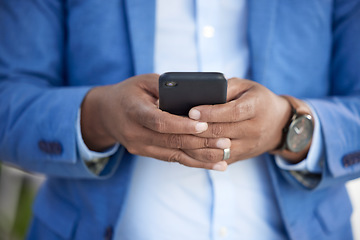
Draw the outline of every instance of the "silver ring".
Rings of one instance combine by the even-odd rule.
[[[230,148],[227,148],[222,151],[224,151],[223,160],[226,160],[230,158]]]

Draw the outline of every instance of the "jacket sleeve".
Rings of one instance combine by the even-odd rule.
[[[354,1],[338,0],[334,2],[333,27],[333,46],[332,59],[330,64],[331,92],[330,96],[324,99],[306,99],[315,110],[321,123],[322,135],[324,141],[323,152],[321,161],[323,170],[317,188],[332,186],[335,184],[342,184],[349,180],[360,177],[360,39],[360,1]],[[289,177],[290,173],[283,172]]]
[[[89,171],[77,152],[75,127],[77,114],[83,99],[90,87],[77,87],[67,86],[65,66],[66,50],[66,36],[65,1],[31,0],[0,0],[0,160],[29,170],[62,177],[80,177],[91,178],[96,176]],[[110,161],[115,162],[107,165],[114,167],[120,156],[124,152],[122,148]],[[104,172],[112,172],[108,170]]]

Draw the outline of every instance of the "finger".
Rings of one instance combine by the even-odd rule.
[[[242,121],[244,122],[228,123],[209,123],[208,126],[208,130],[202,133],[195,135],[197,136],[205,138],[219,138],[240,139],[250,139],[254,137],[259,135],[259,129],[254,129],[253,124],[251,121]]]
[[[190,119],[185,117],[174,115],[159,109],[154,105],[137,105],[134,110],[133,115],[133,119],[143,126],[156,132],[163,133],[186,134],[194,134],[203,132],[207,130],[208,126],[207,122],[201,122]]]
[[[191,157],[181,150],[179,149],[168,149],[155,146],[148,146],[146,149],[147,154],[146,155],[157,159],[169,162],[177,162],[183,165],[190,167],[200,168],[221,171],[225,171],[227,167],[227,163],[225,161],[215,162],[203,162],[198,160]]]
[[[153,131],[149,129],[143,128],[136,135],[135,131],[136,131],[134,127],[133,135],[128,138],[131,141],[135,143],[142,141],[142,144],[149,145],[153,145],[168,148],[188,149],[211,148],[216,148],[223,149],[230,148],[231,144],[231,140],[228,138],[206,138],[192,135],[176,134],[168,134],[158,133]]]
[[[240,140],[232,140],[232,145],[231,149],[230,158],[225,161],[229,164],[242,160],[244,160],[256,157],[264,153],[266,151],[259,149],[257,142],[258,141],[250,140],[246,140],[242,139]]]
[[[168,148],[188,149],[209,148],[218,148],[223,149],[231,147],[231,140],[228,138],[206,138],[198,136],[186,134],[169,134],[159,133],[149,129],[143,127],[136,124],[132,124],[122,132],[121,137],[117,138],[116,137],[117,141],[122,143],[122,145],[125,145],[129,148],[133,149],[140,145],[144,145],[148,146],[152,145],[157,146]],[[118,130],[114,129],[114,133]]]
[[[229,138],[207,138],[199,137],[192,135],[168,134],[153,134],[151,137],[149,134],[148,141],[149,145],[154,145],[168,148],[189,149],[210,148],[214,148],[225,149],[231,147],[231,142]]]
[[[218,162],[223,160],[224,156],[224,150],[222,149],[214,149],[204,148],[202,149],[188,150],[184,150],[184,152],[193,158],[199,160],[203,162],[209,162],[213,163]]]
[[[149,94],[155,98],[158,99],[159,97],[159,76],[160,75],[152,73],[154,74],[148,74],[138,75],[138,78],[144,79],[146,79],[142,81],[138,81],[138,84],[140,88],[144,90]]]
[[[141,75],[136,78],[132,78],[132,81],[125,81],[129,84],[135,81],[136,85],[132,89],[133,93],[132,96],[138,96],[136,101],[132,101],[128,98],[122,98],[122,104],[126,106],[125,113],[130,115],[132,120],[140,124],[140,125],[160,133],[172,133],[193,134],[202,132],[207,129],[207,123],[195,121],[184,117],[174,115],[160,110],[157,105],[158,95],[158,75],[154,74],[150,74],[146,75]]]
[[[227,96],[227,100],[228,102],[239,98],[250,89],[253,83],[252,81],[244,79],[234,78],[232,78],[228,80]]]
[[[247,120],[253,118],[255,115],[255,103],[253,98],[241,98],[234,100],[224,104],[212,105],[207,105],[197,106],[193,108],[189,111],[189,117],[192,119],[201,121],[206,122],[237,122]]]
[[[175,133],[192,134],[202,132],[207,129],[207,124],[202,122],[195,121],[184,117],[174,115],[160,110],[157,105],[158,97],[158,80],[159,76],[155,74],[148,74],[135,77],[124,82],[132,87],[131,90],[133,92],[132,96],[137,96],[136,100],[131,101],[129,98],[123,98],[121,103],[125,106],[125,114],[129,114],[132,120],[138,123],[142,126],[144,126],[157,132],[166,133]]]

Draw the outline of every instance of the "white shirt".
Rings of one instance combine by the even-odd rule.
[[[176,164],[138,156],[136,162],[127,203],[122,218],[118,223],[115,235],[117,239],[170,239],[174,240],[195,239],[284,239],[285,235],[276,201],[265,165],[260,159],[251,159],[230,165],[227,171],[223,172],[191,168]],[[155,71],[160,74],[169,71],[217,71],[222,72],[228,77],[235,76],[245,78],[249,68],[249,55],[246,34],[247,19],[246,14],[246,0],[157,0],[157,10],[155,44]]]

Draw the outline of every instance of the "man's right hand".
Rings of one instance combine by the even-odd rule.
[[[207,123],[193,120],[186,117],[177,116],[163,111],[158,108],[158,82],[159,76],[156,74],[147,74],[133,77],[114,85],[96,87],[89,91],[82,104],[81,111],[81,130],[84,141],[91,150],[98,151],[102,151],[118,142],[124,146],[129,152],[133,154],[151,157],[162,160],[172,162],[178,162],[184,165],[191,167],[220,170],[225,170],[227,166],[226,161],[220,161],[212,156],[212,149],[222,149],[229,148],[231,144],[230,138],[203,138],[194,135],[206,131],[208,127]],[[193,158],[186,154],[182,149],[204,149],[203,154],[208,156],[200,158],[205,160],[201,161]]]

